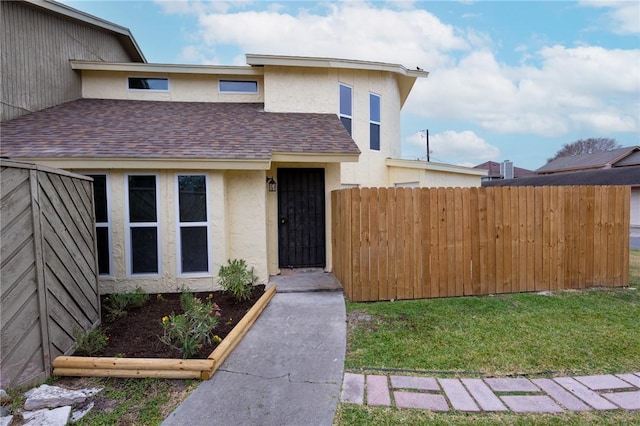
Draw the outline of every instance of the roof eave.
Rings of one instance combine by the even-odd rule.
[[[72,69],[77,70],[124,72],[166,73],[185,74],[205,74],[209,75],[213,74],[232,75],[263,75],[263,69],[244,66],[195,65],[174,64],[136,63],[128,63],[89,61],[71,60],[70,62]]]

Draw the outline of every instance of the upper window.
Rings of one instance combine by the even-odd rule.
[[[126,190],[128,207],[127,224],[128,269],[131,274],[159,274],[159,239],[158,232],[159,228],[157,207],[158,203],[157,179],[155,175],[129,175],[126,180],[127,186]]]
[[[129,77],[128,80],[128,88],[136,90],[149,90],[168,91],[168,78],[151,78]]]
[[[352,88],[346,85],[340,84],[339,87],[339,93],[340,107],[339,113],[340,119],[348,132],[352,137]]]
[[[87,175],[94,179],[93,186],[96,229],[96,240],[98,263],[98,267],[99,275],[107,276],[111,275],[111,238],[108,199],[108,182],[107,175],[102,174],[100,175]]]
[[[219,80],[219,92],[236,93],[258,93],[258,82],[250,80]]]
[[[380,124],[381,120],[380,113],[380,96],[375,94],[370,94],[369,98],[370,102],[370,149],[380,151]]]
[[[179,273],[208,273],[210,264],[209,241],[209,230],[207,210],[207,180],[205,175],[177,175],[177,182],[178,197],[177,204],[178,228],[178,245]]]

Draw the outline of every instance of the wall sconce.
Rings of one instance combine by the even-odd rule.
[[[276,192],[277,185],[275,180],[271,177],[267,177],[266,180],[266,182],[268,186],[268,191],[271,192]]]

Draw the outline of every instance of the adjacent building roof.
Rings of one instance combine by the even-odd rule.
[[[104,30],[113,34],[118,38],[127,52],[134,62],[147,62],[141,50],[129,29],[86,13],[61,3],[51,0],[21,0],[33,7],[39,8],[47,13],[63,17],[64,19],[83,22],[85,24]]]
[[[640,165],[634,166],[620,167],[605,169],[562,173],[525,177],[517,179],[487,181],[482,183],[482,186],[546,186],[575,185],[630,185],[634,187],[640,187]]]
[[[607,168],[615,166],[619,162],[635,152],[640,151],[640,146],[637,146],[620,148],[609,151],[597,152],[598,153],[561,157],[553,160],[536,170],[537,174],[546,174],[570,171]]]
[[[473,167],[476,169],[482,169],[488,171],[487,177],[498,177],[502,176],[501,171],[501,163],[496,162],[492,161],[488,161],[475,166]],[[513,166],[514,174],[514,178],[518,178],[535,175],[535,172],[530,170]]]
[[[270,160],[275,153],[339,155],[358,156],[359,149],[335,114],[299,113],[265,113],[261,103],[213,103],[80,99],[1,123],[2,143],[0,149],[0,156],[19,159],[42,158],[178,159],[225,159]]]

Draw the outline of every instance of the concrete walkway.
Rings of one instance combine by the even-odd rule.
[[[451,410],[470,412],[501,412],[510,411],[520,413],[559,413],[567,411],[614,410],[618,409],[640,410],[640,372],[625,374],[530,379],[524,378],[475,378],[465,379],[439,378],[416,376],[386,375],[345,373],[341,402],[373,406],[395,406],[399,408],[410,408],[444,412]]]
[[[344,299],[340,286],[331,274],[313,273],[274,278],[278,292],[247,334],[211,380],[204,382],[161,424],[165,426],[200,425],[331,425],[340,396],[346,343],[346,319]]]

